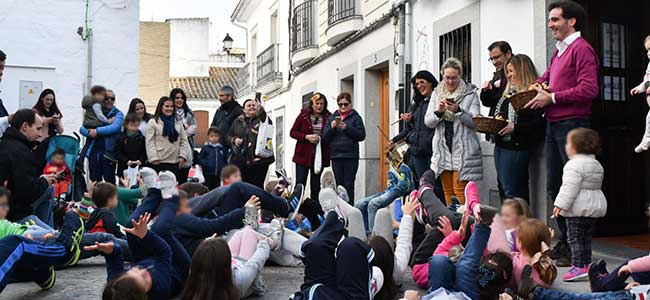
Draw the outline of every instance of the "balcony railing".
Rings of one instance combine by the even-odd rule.
[[[312,46],[316,46],[315,35],[315,17],[314,19],[315,11],[315,0],[305,0],[305,2],[295,7],[292,19],[292,40],[291,51],[294,52]]]
[[[271,81],[278,80],[282,80],[282,75],[279,71],[278,60],[279,44],[273,44],[257,56],[257,86],[261,86]]]
[[[236,81],[237,83],[237,94],[240,95],[245,95],[251,89],[251,85],[250,70],[251,63],[247,63],[247,64],[240,68],[238,72]]]
[[[357,13],[356,0],[328,0],[328,25],[330,26],[340,21],[353,17],[359,16]]]

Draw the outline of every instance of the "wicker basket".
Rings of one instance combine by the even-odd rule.
[[[507,126],[507,121],[488,117],[476,116],[478,117],[473,117],[473,121],[478,132],[490,134],[498,134],[498,132]]]
[[[514,109],[518,112],[523,109],[525,105],[537,95],[537,91],[535,90],[527,90],[529,91],[520,92],[513,95],[509,98],[510,101]]]

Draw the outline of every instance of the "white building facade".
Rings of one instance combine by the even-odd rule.
[[[83,116],[81,101],[90,84],[101,84],[114,91],[117,96],[117,106],[122,110],[127,110],[130,99],[136,96],[138,91],[139,36],[139,0],[109,1],[89,0],[87,9],[85,1],[60,0],[45,5],[38,1],[13,1],[0,12],[0,34],[4,42],[0,48],[8,57],[3,79],[0,83],[0,97],[9,111],[33,107],[42,89],[49,88],[55,90],[57,103],[63,114],[64,131],[68,134],[78,130]],[[76,32],[79,26],[92,29],[90,36],[86,41]],[[88,8],[88,19],[84,19]]]

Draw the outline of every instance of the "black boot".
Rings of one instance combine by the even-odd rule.
[[[487,225],[487,226],[491,225],[494,217],[498,211],[496,208],[486,205],[481,204],[480,206],[480,210],[478,216],[478,223],[480,224]]]

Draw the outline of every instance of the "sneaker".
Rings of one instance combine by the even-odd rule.
[[[274,251],[279,249],[282,247],[282,243],[284,231],[284,226],[283,228],[282,222],[277,219],[273,219],[270,223],[270,227],[269,234],[267,235],[270,243],[268,244],[271,246],[271,250]]]
[[[399,176],[395,171],[391,169],[388,173],[388,187],[386,188],[390,188],[395,186],[398,184]]]
[[[322,171],[321,178],[321,188],[331,188],[332,190],[336,190],[336,182],[334,174],[331,168],[326,168]]]
[[[456,212],[458,212],[458,210],[461,206],[462,205],[459,200],[454,194],[451,198],[451,203],[448,208],[453,211]]]
[[[405,181],[406,185],[405,189],[405,193],[408,193],[414,189],[413,174],[409,166],[404,163],[400,165],[400,174],[401,178]]]
[[[37,284],[41,289],[42,290],[47,290],[51,289],[54,285],[56,280],[56,272],[53,267],[50,267],[49,270],[49,275],[45,281],[43,282],[36,282]]]
[[[598,262],[589,266],[588,275],[589,280],[590,284],[590,288],[592,292],[603,292],[602,285],[602,281],[608,274],[606,267],[606,263],[602,258]]]
[[[82,218],[73,210],[67,212],[64,218],[64,222],[63,227],[61,230],[61,236],[68,231],[73,231],[70,233],[71,239],[68,253],[70,257],[66,263],[64,263],[64,267],[68,267],[76,265],[79,260],[81,251],[81,241],[85,230],[84,226],[84,222]]]
[[[155,170],[152,169],[148,167],[143,167],[145,168],[140,169],[139,173],[144,183],[146,189],[155,188],[159,189],[160,187],[160,181],[158,175]]]
[[[337,191],[340,198],[344,201],[349,203],[349,195],[345,187],[344,187],[340,185],[337,187]]]
[[[282,184],[287,187],[290,186],[291,186],[291,180],[288,176],[285,169],[276,169],[275,173],[277,177],[280,184]]]
[[[331,188],[327,187],[328,188],[322,188],[319,194],[319,202],[323,211],[325,216],[331,211],[335,211],[339,217],[339,218],[343,220],[347,226],[347,219],[345,215],[341,209],[338,202],[340,198],[338,194]]]
[[[572,266],[567,273],[563,277],[563,281],[567,282],[571,282],[578,281],[584,279],[588,277],[588,272],[589,266],[587,265],[588,266],[580,267]]]
[[[251,205],[246,205],[245,208],[245,213],[244,218],[242,222],[246,227],[246,225],[251,226],[256,232],[259,228],[259,224],[258,220],[259,216],[258,211],[256,207]]]
[[[480,199],[479,192],[477,184],[473,181],[470,181],[466,184],[464,192],[465,199],[465,203],[480,203]]]
[[[649,149],[650,147],[650,137],[644,137],[639,145],[635,148],[635,152],[638,153],[640,153]]]
[[[416,207],[414,212],[417,222],[425,226],[428,222],[428,215],[425,208],[421,205],[417,207]],[[419,201],[419,191],[417,190],[413,190],[408,197],[413,200],[418,201]]]
[[[289,198],[288,202],[290,207],[290,211],[294,213],[293,214],[290,219],[294,219],[296,215],[297,215],[304,200],[304,185],[302,184],[297,184],[294,189],[292,194]]]
[[[480,204],[479,206],[480,208],[478,214],[478,220],[477,220],[479,224],[487,225],[491,225],[494,217],[497,213],[499,211],[495,208],[487,205]]]
[[[161,192],[163,198],[170,198],[173,196],[178,195],[177,184],[176,176],[172,172],[168,171],[162,171],[159,175],[160,186]]]
[[[526,265],[522,271],[521,275],[520,286],[517,293],[519,296],[525,299],[533,299],[533,292],[537,286],[537,285],[533,279],[532,272],[532,268],[530,265]]]
[[[430,169],[426,170],[419,181],[420,187],[426,186],[433,187],[435,186],[436,178],[435,173]]]

